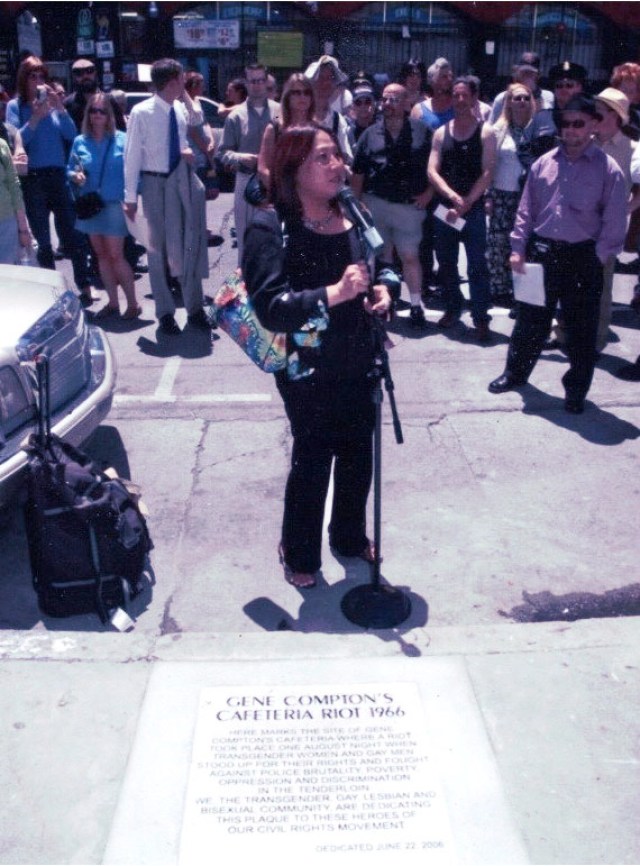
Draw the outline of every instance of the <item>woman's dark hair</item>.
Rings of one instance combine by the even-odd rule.
[[[19,97],[22,102],[29,102],[28,82],[30,74],[34,72],[43,72],[45,77],[45,81],[48,81],[49,77],[47,68],[41,59],[31,54],[21,62],[18,68],[16,83],[16,89]]]
[[[241,102],[243,102],[247,99],[248,93],[246,82],[244,78],[236,78],[228,82],[227,86],[231,86],[236,92],[240,93],[242,97]]]
[[[191,96],[195,89],[200,83],[204,83],[204,77],[199,71],[190,70],[185,75],[185,89]]]
[[[282,126],[285,127],[289,126],[291,122],[291,89],[296,85],[300,86],[311,95],[307,118],[307,121],[311,121],[315,112],[315,100],[313,88],[310,81],[300,72],[296,72],[289,77],[284,86],[281,99],[282,119]]]
[[[420,61],[412,59],[408,59],[401,67],[398,78],[398,83],[405,85],[408,77],[414,72],[418,72],[421,79],[421,89],[424,90],[426,81],[426,68],[424,63]]]
[[[342,158],[342,152],[336,136],[331,130],[314,123],[293,126],[283,129],[276,143],[271,193],[273,201],[282,219],[288,222],[301,221],[303,213],[302,203],[297,192],[297,175],[300,168],[312,151],[318,132],[324,131],[336,145]]]

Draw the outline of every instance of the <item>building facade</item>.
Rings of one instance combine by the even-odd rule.
[[[473,72],[482,79],[484,98],[491,98],[510,78],[511,67],[525,49],[540,53],[543,73],[556,63],[568,58],[587,67],[594,87],[605,83],[615,63],[640,59],[640,4],[632,2],[613,3],[423,2],[233,2],[206,3],[170,2],[65,2],[1,3],[0,13],[0,81],[11,91],[21,51],[40,53],[55,74],[67,79],[70,62],[79,55],[96,60],[104,86],[139,90],[145,65],[162,56],[176,56],[188,67],[202,71],[211,97],[220,100],[228,80],[241,74],[245,63],[265,60],[281,83],[292,70],[303,68],[321,53],[335,54],[348,72],[363,70],[395,77],[403,61],[416,57],[428,65],[439,56],[448,57],[457,72]]]

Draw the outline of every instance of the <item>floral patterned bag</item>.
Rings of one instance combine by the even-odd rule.
[[[286,345],[286,334],[272,332],[263,327],[260,323],[242,278],[238,272],[233,272],[225,281],[213,298],[213,305],[207,309],[207,314],[211,320],[219,325],[256,365],[266,372],[273,373],[285,368],[287,364]]]

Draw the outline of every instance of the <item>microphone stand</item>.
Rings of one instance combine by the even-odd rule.
[[[411,613],[411,601],[401,590],[381,583],[380,565],[381,561],[381,501],[382,461],[382,423],[383,381],[389,398],[396,441],[400,445],[404,441],[394,393],[394,384],[391,374],[386,346],[386,330],[380,317],[374,312],[371,316],[374,347],[374,361],[370,376],[374,384],[372,399],[375,405],[373,485],[374,489],[374,559],[370,583],[355,587],[345,594],[341,603],[341,610],[349,621],[364,628],[392,628],[405,621]],[[374,253],[367,241],[366,233],[358,226],[358,232],[363,258],[368,262],[373,281],[373,261]]]

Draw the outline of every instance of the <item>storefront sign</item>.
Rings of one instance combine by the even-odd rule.
[[[289,67],[300,68],[303,64],[303,54],[304,38],[302,33],[287,31],[258,31],[258,61],[269,67]]]
[[[40,26],[36,18],[27,10],[17,17],[17,23],[18,45],[20,52],[30,51],[34,56],[42,57],[42,46]]]
[[[240,30],[239,21],[235,20],[225,21],[201,19],[174,19],[174,40],[176,48],[191,49],[237,49],[240,45]]]
[[[77,53],[79,56],[86,55],[93,55],[95,52],[95,42],[91,39],[77,39]]]
[[[109,40],[104,41],[100,41],[95,43],[96,53],[97,57],[105,59],[112,58],[115,56],[114,46],[114,42]]]

